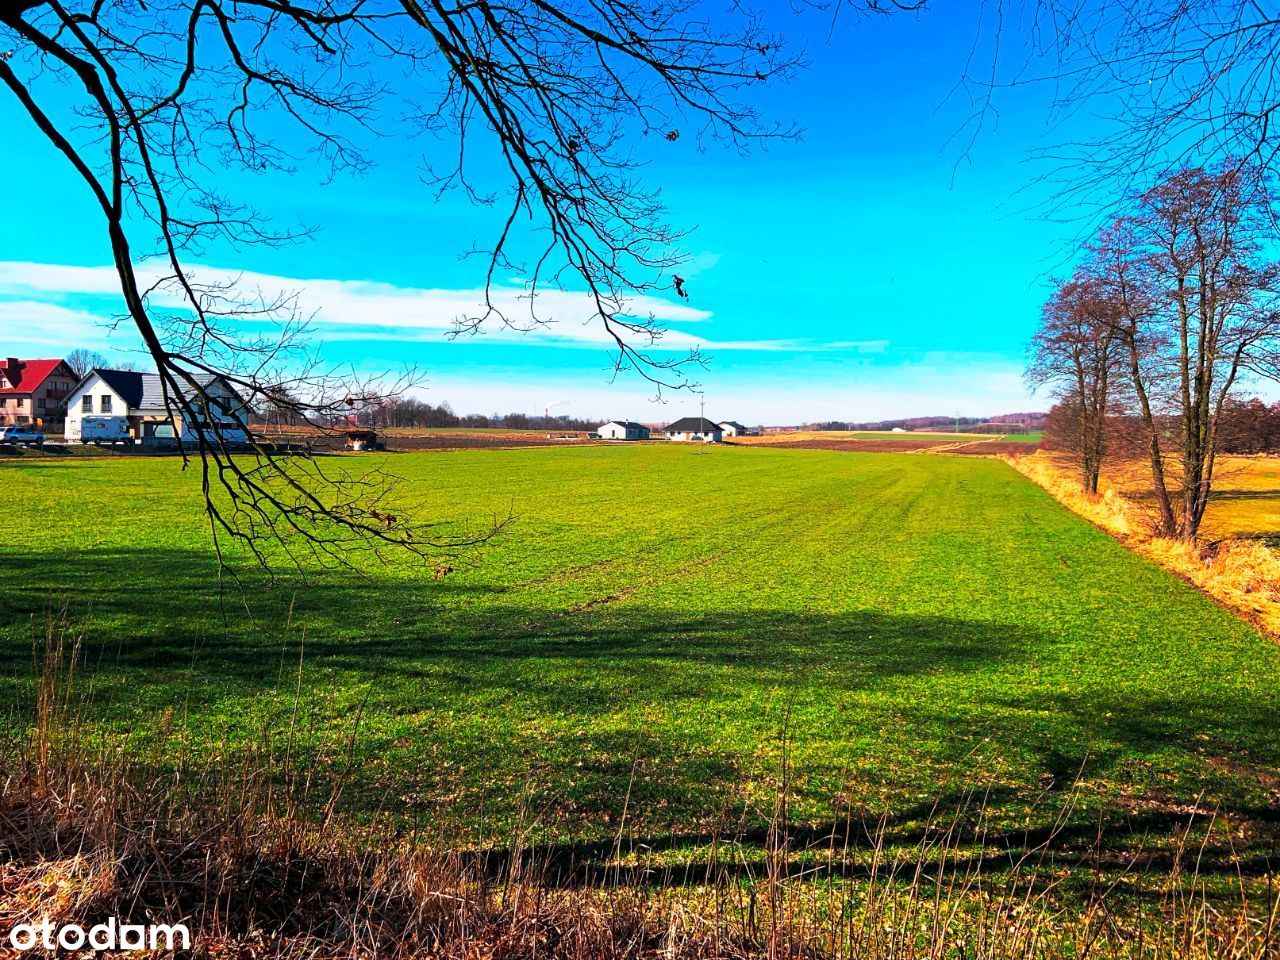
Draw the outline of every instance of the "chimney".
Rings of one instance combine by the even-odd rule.
[[[6,380],[11,387],[16,387],[20,383],[21,377],[21,362],[19,358],[9,357],[5,359],[3,374]]]

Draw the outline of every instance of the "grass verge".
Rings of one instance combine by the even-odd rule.
[[[1257,539],[1225,539],[1206,544],[1153,536],[1154,521],[1149,509],[1109,487],[1099,497],[1084,493],[1066,462],[1044,451],[1033,455],[1006,457],[1006,462],[1049,492],[1058,501],[1122,541],[1141,554],[1194,584],[1209,596],[1276,638],[1280,638],[1280,555]]]

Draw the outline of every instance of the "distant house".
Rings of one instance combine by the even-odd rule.
[[[650,429],[644,425],[633,421],[609,421],[597,428],[597,432],[602,439],[625,440],[646,440],[650,438]]]
[[[720,442],[723,438],[723,431],[720,424],[714,422],[701,417],[685,417],[670,424],[664,428],[664,434],[669,441]]]
[[[65,399],[77,381],[75,374],[62,359],[34,359],[26,360],[9,357],[0,366],[0,425],[32,424],[43,425],[51,420],[63,420]]]
[[[748,436],[750,432],[748,428],[744,425],[735,421],[727,421],[719,424],[723,434],[726,437]]]
[[[131,439],[135,441],[169,438],[192,442],[200,435],[211,436],[215,423],[222,439],[230,443],[244,442],[248,437],[235,421],[236,415],[242,420],[247,416],[244,401],[224,377],[204,375],[194,378],[208,400],[188,385],[182,394],[206,415],[188,421],[174,397],[167,398],[159,375],[129,371],[94,369],[78,382],[67,398],[66,439],[73,442],[100,439]]]

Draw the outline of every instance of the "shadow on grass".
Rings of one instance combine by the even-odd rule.
[[[1212,502],[1252,501],[1271,501],[1280,500],[1280,489],[1259,489],[1251,490],[1247,489],[1239,490],[1232,489],[1228,490],[1214,490],[1209,497]]]
[[[329,570],[308,583],[270,589],[252,584],[243,594],[230,579],[221,583],[209,556],[181,550],[82,550],[61,555],[5,556],[0,568],[0,625],[42,621],[63,608],[73,617],[104,625],[87,630],[90,656],[109,669],[131,671],[194,667],[206,677],[234,682],[272,683],[280,676],[279,649],[287,624],[305,624],[307,658],[331,668],[377,675],[416,676],[440,660],[487,662],[573,659],[684,665],[749,667],[759,681],[787,681],[806,669],[820,669],[846,687],[862,688],[894,676],[976,669],[1019,655],[1035,631],[949,617],[901,617],[871,611],[834,615],[762,610],[750,611],[704,610],[697,602],[685,613],[604,602],[539,608],[513,602],[518,590],[446,581],[392,582]],[[0,643],[0,664],[19,671],[30,667],[30,631],[10,631],[10,640]],[[546,699],[552,709],[558,691],[530,686],[525,677],[516,692]]]
[[[521,591],[446,581],[381,580],[330,571],[297,588],[221,590],[211,558],[193,550],[83,550],[25,555],[8,550],[0,563],[0,674],[30,677],[32,641],[49,611],[64,607],[85,625],[87,666],[128,693],[95,706],[105,723],[149,725],[180,704],[195,725],[230,724],[265,698],[288,708],[302,626],[309,688],[345,698],[336,709],[365,717],[352,753],[359,765],[343,800],[349,809],[467,824],[499,810],[497,836],[510,836],[513,819],[547,817],[550,835],[586,837],[521,847],[558,882],[701,882],[707,858],[680,853],[730,838],[741,850],[721,871],[758,877],[769,837],[768,778],[782,725],[801,749],[812,736],[833,754],[815,755],[812,782],[796,787],[805,809],[787,829],[792,851],[922,845],[950,822],[966,823],[971,865],[996,869],[1050,843],[1060,863],[1120,869],[1137,857],[1151,870],[1171,869],[1177,841],[1207,806],[1246,824],[1238,848],[1203,851],[1202,869],[1223,875],[1267,873],[1277,832],[1277,798],[1250,778],[1280,766],[1272,722],[1244,692],[1183,685],[1175,696],[1152,686],[1140,665],[1126,682],[1011,686],[999,679],[1046,656],[1056,641],[1036,625],[854,611],[838,614],[716,609],[691,596],[688,610],[663,609],[634,598],[585,606],[551,594],[535,609]],[[839,765],[896,749],[904,754],[875,772],[872,795],[855,803],[833,800],[845,781]],[[513,851],[465,838],[485,870],[507,870]],[[604,867],[617,849],[669,856],[662,866]],[[1218,778],[1205,764],[1206,752],[1245,757],[1244,772]],[[30,716],[31,685],[17,680],[6,713]],[[1080,810],[1061,818],[1076,779],[1088,785]],[[1207,746],[1193,735],[1210,724],[1225,733]],[[297,763],[318,763],[319,751],[299,748]],[[845,751],[845,740],[868,741],[872,746]],[[957,787],[966,772],[983,788]],[[988,810],[981,832],[975,818],[978,804]],[[808,870],[800,856],[785,869]]]

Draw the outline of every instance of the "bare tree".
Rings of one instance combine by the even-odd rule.
[[[1033,388],[1050,386],[1059,402],[1070,414],[1073,425],[1066,445],[1077,457],[1083,490],[1096,495],[1108,440],[1107,430],[1123,375],[1120,339],[1117,334],[1120,318],[1118,305],[1107,298],[1101,282],[1081,272],[1058,287],[1043,309],[1041,324],[1033,340],[1026,379]]]
[[[215,242],[235,248],[298,241],[307,231],[274,227],[263,214],[215,187],[228,166],[257,173],[296,171],[299,161],[280,143],[300,136],[327,175],[366,168],[369,135],[426,132],[453,143],[450,162],[432,164],[429,182],[497,208],[493,240],[472,251],[481,256],[486,302],[460,328],[493,322],[523,328],[546,322],[537,294],[548,285],[582,289],[617,348],[617,362],[659,383],[679,382],[679,368],[697,356],[669,359],[650,350],[662,333],[650,317],[634,315],[627,303],[638,292],[686,288],[676,269],[680,231],[668,225],[657,192],[639,180],[640,144],[659,145],[685,138],[720,139],[739,149],[791,130],[762,120],[745,99],[746,90],[789,75],[798,63],[756,17],[734,4],[726,20],[703,15],[701,0],[530,0],[520,3],[389,0],[22,0],[0,6],[0,80],[94,198],[109,240],[127,321],[135,327],[161,378],[169,404],[186,420],[199,420],[209,376],[224,376],[252,409],[269,403],[279,416],[330,422],[354,415],[414,381],[366,383],[317,362],[295,297],[202,277],[189,260]],[[386,492],[380,477],[353,477],[256,446],[253,463],[237,458],[217,429],[195,438],[213,534],[244,542],[262,560],[266,540],[299,538],[314,551],[341,560],[355,544],[425,549],[467,541],[403,523],[388,526],[372,503]],[[514,272],[526,279],[525,313],[515,317],[492,295],[495,279]],[[503,183],[476,181],[469,161],[478,149],[500,159]],[[870,1],[847,8],[872,11],[917,5]]]
[[[64,355],[63,359],[72,370],[77,377],[83,377],[91,370],[95,368],[106,368],[110,366],[110,361],[106,356],[96,351],[84,348],[75,348]]]
[[[1035,153],[1049,164],[1043,175],[1059,186],[1050,203],[1056,213],[1092,226],[1115,216],[1115,202],[1184,167],[1231,157],[1242,164],[1280,174],[1280,11],[1252,0],[999,0],[982,6],[972,52],[958,87],[973,108],[967,122],[972,139],[996,119],[1006,93],[1034,85],[1052,91],[1051,127],[1063,134]]]
[[[1185,168],[1140,196],[1133,213],[1116,224],[1094,247],[1091,268],[1119,310],[1117,331],[1128,357],[1128,372],[1147,439],[1161,535],[1196,538],[1212,491],[1222,413],[1234,390],[1250,378],[1280,379],[1280,302],[1277,298],[1280,268],[1265,256],[1263,246],[1273,212],[1268,179],[1262,170],[1229,161],[1212,168]],[[1176,463],[1176,474],[1168,470],[1167,458]]]

